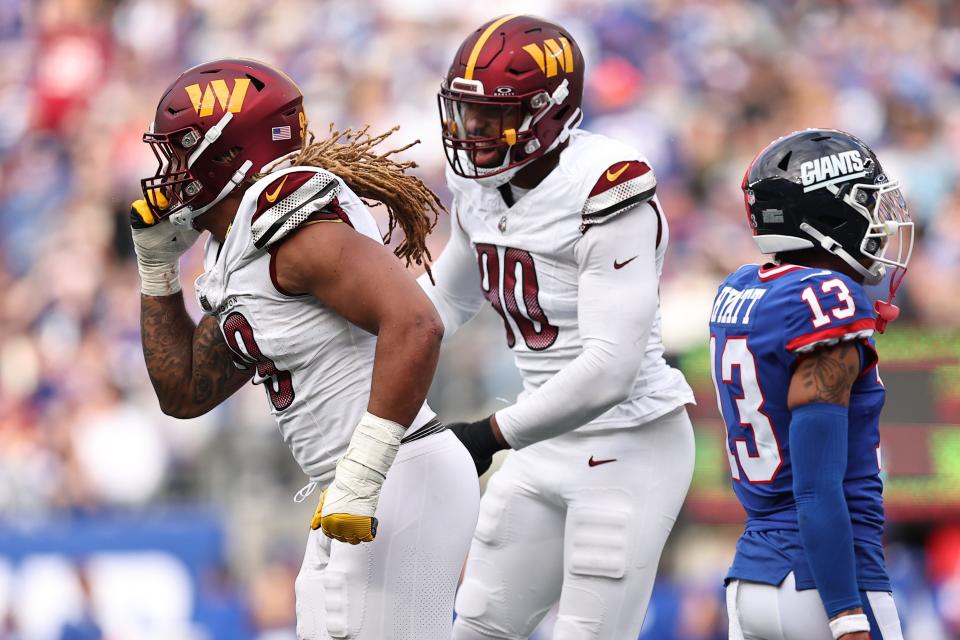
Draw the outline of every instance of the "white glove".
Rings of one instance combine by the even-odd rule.
[[[327,536],[351,544],[372,541],[376,536],[377,520],[374,516],[379,499],[381,487],[396,456],[405,430],[400,424],[365,413],[356,428],[344,457],[338,462],[333,482],[324,492],[311,526],[315,529],[321,527]]]
[[[138,260],[142,294],[153,296],[164,296],[171,295],[181,290],[179,266],[179,259],[193,244],[200,235],[195,229],[175,227],[168,218],[157,221],[144,199],[132,202],[130,216],[133,243]],[[161,195],[157,195],[162,208],[167,200]]]

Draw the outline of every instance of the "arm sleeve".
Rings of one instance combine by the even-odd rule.
[[[817,589],[829,618],[847,609],[862,606],[857,579],[852,527],[843,487],[847,461],[848,407],[833,404],[817,403],[796,407],[792,413],[789,436],[790,454],[793,476],[793,488],[797,510],[800,535]]]
[[[448,242],[438,260],[431,267],[436,284],[431,283],[429,276],[425,273],[418,278],[418,283],[433,303],[444,325],[444,340],[450,337],[464,324],[477,315],[481,308],[485,299],[481,288],[476,254],[454,214],[451,220],[451,234]]]
[[[575,252],[579,264],[578,287],[578,324],[583,346],[581,353],[538,389],[515,404],[496,413],[497,422],[507,442],[515,449],[570,431],[587,423],[626,399],[630,394],[641,366],[658,306],[658,272],[656,264],[658,217],[650,203],[643,203],[626,215],[620,215],[606,223],[589,229],[576,245]],[[623,266],[615,269],[615,262]]]

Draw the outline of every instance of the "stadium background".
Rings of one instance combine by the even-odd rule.
[[[908,638],[949,639],[960,635],[960,228],[960,4],[949,0],[750,1],[476,1],[0,0],[0,640],[293,639],[293,586],[313,505],[291,502],[303,482],[266,411],[262,390],[251,386],[204,418],[180,422],[161,415],[143,367],[138,338],[138,281],[126,224],[128,203],[138,195],[138,179],[154,171],[153,157],[140,139],[162,90],[184,68],[215,57],[249,56],[280,65],[302,86],[313,130],[370,124],[376,132],[400,123],[397,144],[417,138],[424,142],[410,152],[422,177],[445,196],[434,92],[460,39],[491,16],[518,10],[548,16],[569,27],[584,50],[587,66],[585,127],[630,141],[651,157],[671,226],[671,246],[662,288],[666,346],[697,388],[698,464],[694,487],[663,562],[643,639],[711,639],[725,637],[721,579],[732,553],[742,511],[732,501],[705,355],[705,317],[719,279],[742,262],[758,260],[744,220],[739,181],[753,153],[777,135],[810,125],[850,130],[874,145],[889,171],[901,178],[921,234],[902,296],[903,319],[878,341],[890,398],[883,428],[890,522],[887,555]],[[519,388],[498,319],[488,310],[446,350],[431,396],[432,405],[446,421],[485,416]],[[185,291],[200,269],[197,250],[185,260]],[[431,244],[438,255],[447,235],[448,220],[442,220]]]

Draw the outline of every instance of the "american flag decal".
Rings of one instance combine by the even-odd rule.
[[[291,127],[288,125],[284,126],[278,127],[273,127],[271,131],[271,137],[272,141],[285,140],[291,139]]]

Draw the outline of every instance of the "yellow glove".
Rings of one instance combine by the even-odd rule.
[[[371,542],[375,539],[378,523],[377,518],[372,516],[358,516],[341,513],[337,513],[323,516],[322,511],[327,493],[326,488],[321,495],[319,503],[310,525],[313,530],[322,529],[325,535],[339,541],[351,544],[357,544],[361,542]]]
[[[138,199],[131,204],[130,221],[131,227],[137,229],[146,228],[153,225],[156,221],[154,216],[145,199]]]
[[[151,209],[145,199],[138,199],[131,204],[130,220],[131,226],[135,229],[143,229],[154,225],[157,221]],[[159,190],[155,189],[148,193],[152,204],[161,210],[166,210],[169,206],[169,201]]]
[[[179,274],[179,259],[194,243],[200,233],[195,230],[174,227],[168,218],[158,220],[144,199],[138,199],[131,204],[130,221],[134,246],[138,261],[138,268],[141,280],[141,292],[146,295],[157,296],[171,295],[181,290]],[[158,190],[150,191],[150,199],[161,209],[167,209],[170,203]]]

